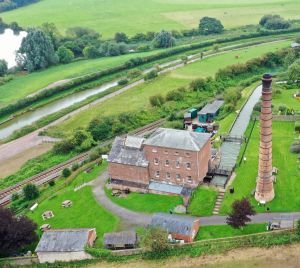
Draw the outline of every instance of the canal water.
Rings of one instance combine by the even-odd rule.
[[[240,137],[244,136],[245,132],[250,121],[252,112],[255,105],[260,99],[262,88],[261,84],[254,90],[252,94],[243,108],[240,112],[238,117],[233,126],[229,134],[233,137]],[[237,159],[240,151],[241,146],[241,142],[224,141],[221,146],[221,154],[220,169],[233,170],[236,164]],[[217,175],[212,179],[211,184],[219,186],[225,186],[227,179],[227,177]]]
[[[22,31],[18,34],[14,34],[14,33],[11,29],[7,29],[3,32],[5,33],[0,34],[0,59],[4,59],[8,63],[8,67],[10,68],[16,66],[16,60],[15,62],[16,52],[20,47],[22,40],[27,34],[25,31]]]
[[[4,139],[10,135],[15,131],[23,127],[31,124],[37,121],[43,117],[59,111],[70,106],[74,104],[82,101],[89,97],[102,92],[118,85],[117,81],[112,82],[104,84],[102,86],[95,88],[75,93],[65,98],[60,99],[56,101],[52,102],[33,111],[28,112],[4,124],[0,125],[0,139]]]

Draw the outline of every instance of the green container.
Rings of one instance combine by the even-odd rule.
[[[191,114],[191,118],[193,119],[197,117],[198,110],[194,108],[192,108],[188,110],[188,114],[189,112]]]

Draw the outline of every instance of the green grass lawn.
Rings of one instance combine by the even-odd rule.
[[[288,108],[293,109],[296,111],[300,111],[300,100],[296,99],[293,95],[296,93],[300,93],[300,89],[298,88],[296,89],[281,89],[282,94],[278,94],[274,95],[273,93],[273,97],[272,102],[274,106],[278,108],[281,105],[286,105]]]
[[[112,67],[121,64],[125,62],[129,59],[135,57],[141,57],[152,54],[159,53],[159,50],[141,53],[129,54],[116,57],[109,57],[90,60],[82,60],[71,63],[70,64],[54,66],[42,71],[36,72],[31,73],[26,75],[20,75],[16,77],[11,81],[1,86],[0,87],[0,107],[5,106],[29,95],[40,90],[45,87],[52,83],[65,79],[72,78],[91,73]]]
[[[104,233],[114,231],[118,225],[119,219],[110,212],[105,209],[98,204],[93,195],[91,186],[87,186],[75,192],[73,188],[85,182],[87,182],[96,178],[99,174],[107,165],[102,165],[98,167],[95,167],[91,173],[81,172],[72,183],[72,184],[39,204],[38,208],[32,212],[28,212],[27,215],[37,223],[39,227],[43,224],[48,223],[53,228],[96,228],[98,237],[97,241],[97,245],[101,245],[102,239]],[[55,217],[44,221],[42,218],[42,213],[49,210],[53,211]],[[68,208],[62,208],[61,203],[65,200],[71,200],[73,203],[72,207]]]
[[[275,189],[275,199],[271,202],[267,204],[271,212],[277,212],[300,211],[300,193],[299,174],[297,158],[297,154],[292,154],[289,150],[290,146],[297,136],[294,130],[295,122],[287,122],[273,121],[273,166],[277,167],[279,171],[276,184],[274,185]],[[236,168],[236,173],[237,175],[232,185],[235,189],[234,194],[226,193],[221,209],[221,214],[226,214],[230,212],[230,208],[233,201],[245,197],[249,197],[258,212],[264,212],[266,208],[259,206],[253,197],[251,197],[251,191],[255,188],[258,169],[259,134],[259,123],[257,122],[245,154],[247,161]]]
[[[218,194],[216,190],[207,187],[200,187],[195,190],[191,199],[190,204],[188,208],[188,213],[194,216],[207,216],[212,215],[212,213],[215,203]]]
[[[224,54],[214,56],[185,66],[181,68],[161,76],[153,80],[136,87],[109,100],[95,106],[91,109],[88,109],[79,113],[75,116],[65,121],[55,128],[59,131],[71,131],[79,126],[83,127],[88,125],[91,120],[97,116],[102,115],[114,115],[130,111],[137,111],[150,107],[149,98],[151,96],[160,93],[164,95],[169,91],[177,88],[181,86],[188,86],[191,80],[198,77],[214,76],[219,69],[232,64],[245,62],[252,58],[258,57],[268,52],[274,51],[280,48],[285,47],[289,44],[289,41],[281,41],[281,42],[269,44],[265,44],[255,47],[247,48],[236,51],[228,52]],[[199,104],[201,101],[201,96],[200,99]]]
[[[102,34],[104,38],[111,37],[117,32],[123,32],[132,35],[138,32],[159,31],[162,29],[173,30],[178,30],[198,27],[199,19],[204,16],[215,17],[221,19],[225,26],[227,28],[250,24],[257,24],[260,18],[265,14],[279,14],[287,18],[299,19],[300,2],[296,0],[252,0],[254,1],[219,0],[208,1],[202,0],[150,0],[146,1],[142,0],[112,0],[108,1],[90,0],[83,1],[79,0],[62,1],[60,0],[42,0],[37,3],[29,5],[9,12],[2,13],[1,16],[7,22],[17,21],[21,26],[38,26],[45,22],[54,22],[62,32],[68,28],[77,26],[88,27],[94,29]]]
[[[196,240],[201,240],[218,238],[222,238],[235,236],[246,235],[255,233],[266,232],[266,224],[250,224],[245,227],[242,229],[235,229],[228,225],[221,225],[205,226],[201,226],[201,222],[200,224],[200,228],[198,233],[196,237]]]
[[[178,205],[183,203],[182,196],[175,196],[163,195],[153,194],[131,193],[124,198],[120,197],[116,197],[111,195],[112,190],[106,188],[105,191],[108,197],[115,203],[130,210],[147,213],[164,212],[168,212],[173,209]]]

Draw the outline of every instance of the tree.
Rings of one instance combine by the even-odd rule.
[[[261,26],[267,29],[272,30],[281,29],[285,29],[290,27],[290,23],[282,18],[280,15],[264,15],[261,19],[259,23]]]
[[[296,60],[288,69],[288,74],[289,80],[294,81],[292,82],[297,82],[299,85],[300,79],[300,60]]]
[[[190,83],[190,88],[195,91],[200,91],[205,89],[206,84],[206,80],[202,78],[197,79],[193,80]]]
[[[97,58],[99,55],[99,53],[96,47],[92,46],[86,46],[83,51],[84,58],[85,57],[89,59]]]
[[[240,200],[236,200],[232,205],[232,211],[227,218],[226,221],[229,225],[236,229],[242,228],[242,227],[246,226],[246,223],[251,221],[252,220],[248,217],[256,214],[256,213],[253,206],[251,204],[247,198],[244,198]]]
[[[215,18],[207,17],[203,17],[200,21],[199,26],[199,30],[200,34],[205,35],[220,33],[222,33],[224,29],[224,27],[221,22],[221,21]]]
[[[73,61],[74,57],[74,53],[69,49],[63,46],[60,46],[58,49],[57,54],[59,58],[59,62],[63,63],[64,64],[71,63],[69,62]]]
[[[68,168],[64,168],[62,172],[62,176],[65,178],[69,177],[71,174],[71,170]]]
[[[61,38],[61,35],[59,31],[55,25],[56,24],[52,23],[47,22],[42,24],[41,29],[43,32],[49,36],[55,49],[55,51],[58,47],[60,38]]]
[[[166,100],[169,101],[179,101],[183,100],[184,96],[184,92],[177,89],[175,90],[169,91],[166,96]]]
[[[54,51],[54,47],[51,40],[49,36],[39,29],[34,28],[30,28],[26,37],[22,41],[21,47],[18,52],[21,54],[18,58],[18,62],[22,67],[27,69],[30,72],[37,70],[46,68],[51,65],[58,63],[58,57]]]
[[[37,198],[38,196],[39,198],[39,191],[36,185],[32,184],[28,184],[23,188],[23,193],[26,201],[27,200],[32,200]]]
[[[19,250],[37,240],[37,236],[35,232],[37,225],[32,221],[25,216],[20,216],[16,217],[11,210],[4,208],[0,208],[0,256],[3,257],[8,256],[13,253],[15,253]]]
[[[158,72],[155,70],[153,70],[151,71],[146,74],[145,75],[144,77],[145,81],[153,79],[157,77],[158,76]]]
[[[122,32],[117,32],[114,37],[114,40],[118,43],[122,42],[126,43],[128,42],[128,38],[126,34]]]
[[[151,106],[155,107],[159,107],[163,105],[165,103],[165,99],[164,98],[161,94],[156,94],[158,95],[151,96],[149,99]]]
[[[8,69],[8,65],[6,61],[1,59],[0,60],[0,76],[3,76],[7,74]]]
[[[161,32],[156,35],[152,42],[154,47],[157,48],[167,48],[175,46],[175,39],[172,35],[172,33],[164,30],[161,31]]]
[[[145,232],[142,241],[142,243],[145,247],[153,252],[162,252],[168,250],[170,247],[168,240],[168,232],[159,228],[147,228]]]

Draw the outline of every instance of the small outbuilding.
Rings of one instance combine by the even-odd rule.
[[[62,207],[65,208],[71,207],[73,203],[72,202],[71,200],[66,200],[62,202]]]
[[[193,241],[198,232],[200,225],[200,219],[195,217],[182,216],[171,214],[161,213],[158,213],[154,214],[151,221],[150,226],[156,228],[160,228],[168,232],[173,240],[183,240],[188,243]]]
[[[42,215],[43,220],[50,219],[50,218],[54,217],[54,215],[52,211],[45,211]]]
[[[136,232],[134,231],[125,231],[123,232],[105,233],[104,236],[104,246],[108,249],[124,249],[135,248],[137,244],[138,241]]]
[[[85,252],[85,246],[93,246],[94,242],[96,238],[96,228],[83,228],[81,229],[59,229],[45,230],[37,246],[36,251],[38,258],[40,263],[54,263],[55,261],[59,261],[68,262],[76,260],[91,259],[91,255]]]
[[[224,103],[224,100],[215,100],[215,101],[206,105],[199,111],[198,116],[199,122],[204,123],[211,123],[219,113],[220,109]]]

